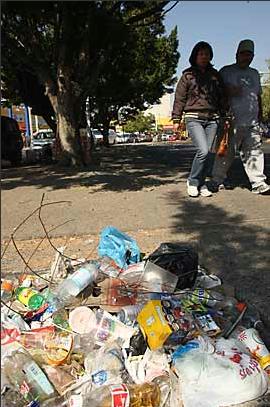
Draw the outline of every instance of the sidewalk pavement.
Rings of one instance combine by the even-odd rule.
[[[200,263],[232,285],[248,292],[249,298],[265,311],[265,307],[270,301],[269,252],[270,197],[253,195],[247,188],[248,183],[243,172],[239,159],[235,161],[231,173],[236,186],[233,190],[222,191],[209,198],[188,198],[186,192],[186,180],[195,149],[187,142],[179,144],[115,146],[107,150],[101,150],[96,157],[102,157],[101,164],[96,166],[90,171],[61,170],[54,167],[41,167],[35,166],[16,169],[7,169],[3,171],[2,193],[2,252],[9,237],[16,226],[40,205],[44,193],[44,203],[63,201],[70,201],[44,207],[40,213],[48,231],[64,224],[51,232],[51,245],[46,238],[29,263],[34,270],[48,267],[53,260],[55,252],[52,246],[66,246],[66,254],[75,257],[96,257],[99,234],[104,226],[113,225],[136,239],[143,253],[151,253],[161,242],[170,241],[188,242],[198,249]],[[45,234],[36,212],[14,235],[18,248],[26,259],[30,256]],[[24,264],[11,243],[2,261],[2,271],[22,272]],[[265,144],[266,160],[266,170],[269,174],[270,154],[270,144]]]

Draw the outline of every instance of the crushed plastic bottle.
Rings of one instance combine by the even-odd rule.
[[[117,406],[122,407],[126,406],[131,407],[159,407],[161,398],[161,393],[159,385],[154,383],[142,383],[144,384],[132,385],[120,384],[116,385],[104,386],[91,392],[91,393],[79,396],[72,396],[76,398],[76,405],[74,400],[74,406],[79,407],[108,407]]]
[[[3,364],[3,371],[10,383],[19,393],[23,395],[26,401],[31,403],[36,401],[40,402],[56,395],[55,389],[54,388],[44,373],[38,365],[32,358],[28,352],[22,348],[5,357]]]

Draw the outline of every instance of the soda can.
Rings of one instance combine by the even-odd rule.
[[[263,369],[269,369],[270,365],[270,355],[269,351],[260,336],[257,330],[253,328],[248,328],[250,329],[245,329],[238,334],[238,340],[244,344],[248,349],[253,356],[254,357],[258,360],[260,364]]]
[[[118,314],[118,319],[119,317],[120,321],[124,323],[131,322],[135,321],[137,316],[143,307],[143,305],[131,305],[129,306],[125,306],[120,310]]]

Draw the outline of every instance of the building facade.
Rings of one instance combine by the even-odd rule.
[[[171,115],[174,97],[174,95],[172,92],[171,94],[167,93],[160,99],[160,103],[152,106],[145,111],[146,115],[150,113],[154,115],[155,117],[156,130],[161,129],[165,130],[167,129],[171,129],[173,128],[173,124],[171,120]]]

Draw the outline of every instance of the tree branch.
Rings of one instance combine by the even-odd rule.
[[[149,26],[156,23],[157,22],[161,20],[159,19],[165,16],[165,15],[175,7],[176,7],[176,5],[181,2],[178,0],[176,0],[174,4],[168,9],[163,12],[160,16],[158,14],[154,20],[147,22],[149,23],[140,24],[136,25],[136,28],[139,27]],[[154,15],[153,17],[155,17]]]
[[[161,13],[163,9],[169,2],[170,1],[162,1],[162,2],[147,10],[146,10],[140,14],[133,16],[126,20],[126,24],[132,24],[135,22],[137,22],[149,17],[150,17],[154,14],[156,14]]]

